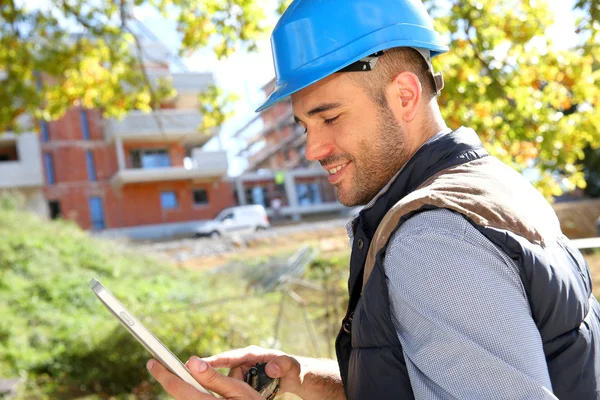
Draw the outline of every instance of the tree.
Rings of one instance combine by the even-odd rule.
[[[101,108],[106,118],[121,117],[132,109],[149,110],[157,108],[161,101],[175,94],[168,80],[151,83],[143,68],[140,39],[135,32],[136,21],[131,11],[136,7],[153,7],[165,17],[175,20],[183,42],[178,55],[185,55],[203,48],[209,48],[221,59],[240,49],[254,50],[256,39],[266,34],[268,30],[264,23],[265,13],[257,0],[123,0],[101,1],[69,0],[48,0],[48,4],[37,9],[28,7],[25,1],[8,0],[0,2],[0,132],[19,129],[19,116],[28,113],[39,119],[52,120],[61,117],[69,108],[79,105],[88,108]],[[223,121],[222,105],[231,98],[211,87],[203,96],[203,111],[209,112],[204,128]]]
[[[584,150],[587,144],[597,148],[600,144],[600,53],[597,33],[600,29],[596,17],[600,9],[598,0],[579,1],[576,6],[586,14],[577,24],[582,43],[574,49],[558,50],[544,32],[553,22],[553,16],[545,2],[484,0],[466,3],[452,0],[450,12],[436,18],[436,27],[451,39],[451,51],[435,59],[434,66],[445,73],[446,86],[439,100],[444,115],[453,127],[464,125],[473,127],[479,134],[490,152],[520,171],[530,168],[536,169],[539,176],[534,182],[543,194],[550,197],[586,184],[579,162],[584,156]]]
[[[588,146],[584,149],[584,158],[581,162],[584,175],[587,184],[584,190],[585,196],[591,198],[600,198],[600,149],[594,149]]]

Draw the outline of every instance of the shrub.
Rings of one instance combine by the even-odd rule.
[[[145,362],[151,356],[119,324],[94,296],[87,283],[93,277],[98,278],[164,343],[183,361],[192,354],[207,355],[230,348],[260,343],[272,330],[270,323],[264,323],[261,313],[248,314],[246,309],[235,303],[217,307],[193,308],[194,304],[217,298],[238,295],[243,284],[234,277],[179,270],[156,256],[143,254],[114,242],[91,238],[73,224],[65,221],[49,222],[19,210],[7,201],[8,206],[0,209],[0,358],[0,377],[23,376],[28,382],[23,398],[71,398],[93,393],[102,398],[117,396],[127,398],[132,395],[138,398],[153,398],[160,387],[149,382],[149,376],[145,369]],[[251,307],[252,299],[244,304]]]

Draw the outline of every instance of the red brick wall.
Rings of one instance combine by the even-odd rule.
[[[112,189],[107,182],[100,182],[89,184],[66,184],[44,187],[44,193],[48,201],[56,200],[60,203],[62,218],[74,221],[84,229],[91,229],[91,220],[89,210],[89,197],[101,197],[103,201],[106,225],[110,227],[112,222],[111,217],[115,211]]]
[[[90,134],[90,140],[103,140],[104,136],[103,133],[101,112],[98,110],[85,110],[82,108],[74,108],[67,111],[65,115],[57,121],[53,121],[49,123],[49,141],[63,141],[67,140],[74,141],[84,141],[80,111],[84,110],[87,116],[88,123],[88,127]]]
[[[57,185],[44,188],[45,195],[48,200],[59,200],[63,218],[73,220],[84,229],[91,229],[91,218],[89,210],[89,197],[101,197],[103,201],[106,228],[130,227],[134,226],[188,221],[213,218],[224,208],[235,205],[231,183],[225,181],[212,183],[195,183],[188,181],[176,181],[174,182],[162,182],[131,184],[124,186],[121,192],[116,191],[106,182],[101,182],[85,185]],[[161,191],[175,191],[178,199],[178,209],[162,210],[160,202],[160,195]],[[193,189],[205,189],[208,194],[209,204],[200,206],[194,206],[192,194]]]
[[[96,169],[97,180],[100,181],[105,180],[109,180],[118,170],[118,166],[116,152],[114,146],[110,145],[111,146],[99,147],[89,150],[93,151],[92,152]]]
[[[192,183],[188,181],[176,181],[172,182],[164,182],[129,184],[123,188],[122,199],[122,220],[120,226],[132,226],[164,223],[181,222],[200,219],[208,219],[213,218],[223,209],[234,205],[234,200],[232,196],[232,185],[228,182],[202,183]],[[160,193],[164,191],[175,191],[178,201],[178,208],[169,210],[162,210],[160,202]],[[202,206],[194,206],[192,194],[193,189],[205,189],[208,193],[209,204]]]

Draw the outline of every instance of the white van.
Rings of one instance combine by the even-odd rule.
[[[203,237],[207,236],[215,238],[229,234],[236,234],[251,233],[263,229],[269,228],[270,224],[266,210],[262,205],[247,205],[243,206],[232,207],[222,210],[214,220],[204,221],[199,223],[195,230],[195,237]]]

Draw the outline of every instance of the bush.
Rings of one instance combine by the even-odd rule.
[[[149,355],[119,324],[94,296],[88,285],[90,278],[97,277],[164,343],[183,361],[193,354],[206,355],[230,348],[260,343],[271,331],[271,323],[264,323],[261,313],[248,314],[246,309],[234,303],[216,308],[195,308],[191,305],[212,299],[237,295],[243,284],[234,276],[222,276],[177,269],[165,261],[113,242],[91,238],[73,224],[64,221],[48,222],[30,214],[19,211],[8,202],[0,211],[0,377],[24,376],[28,383],[25,391],[21,396],[25,398],[72,398],[95,393],[99,398],[119,397],[155,398],[159,388],[155,383],[149,383],[149,376],[144,367]],[[252,308],[252,300],[248,300],[244,306]]]

